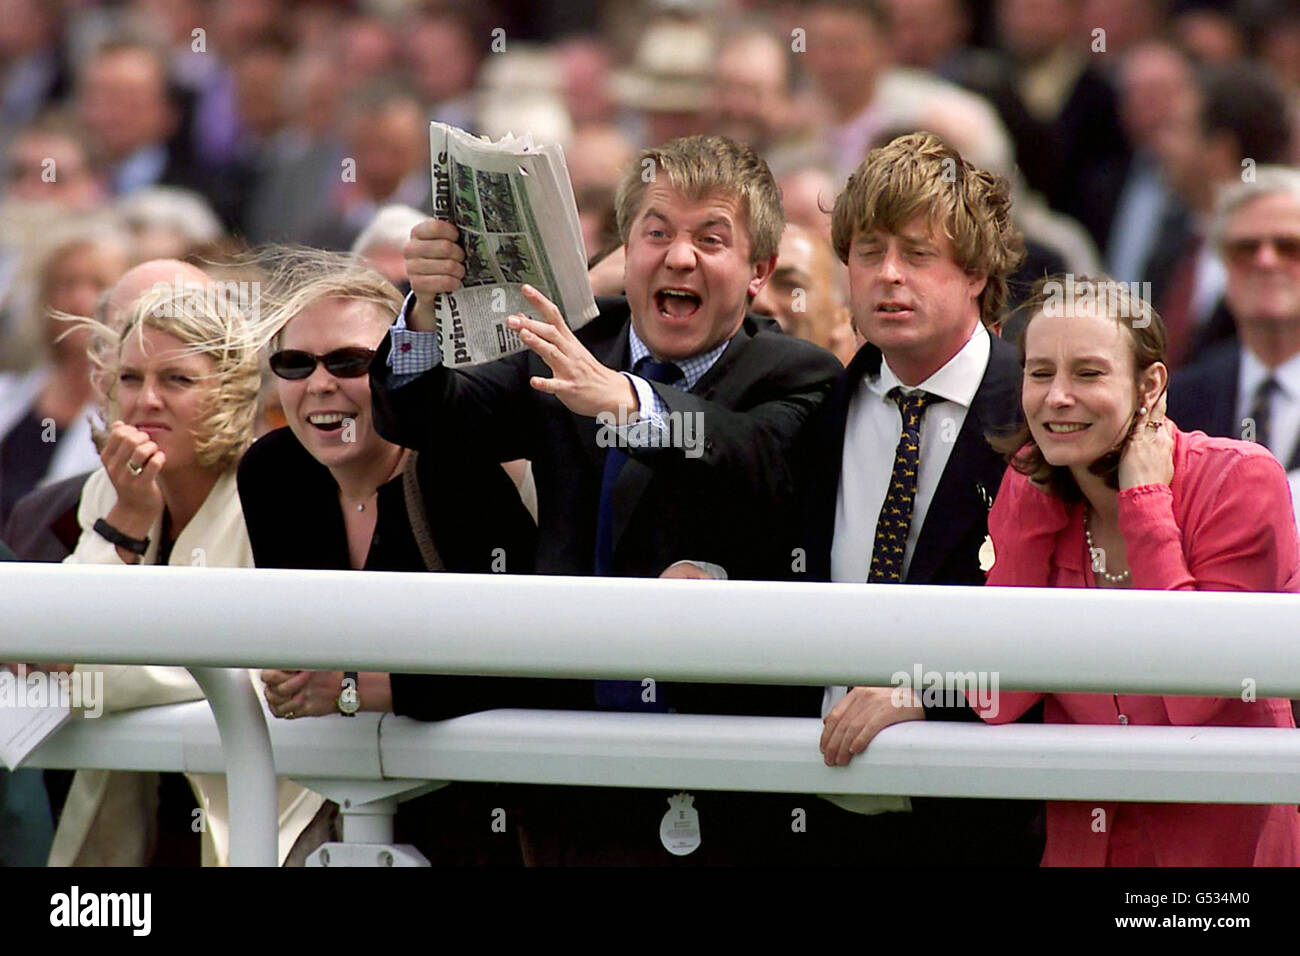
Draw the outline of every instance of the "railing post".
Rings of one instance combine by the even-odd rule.
[[[206,696],[216,721],[225,762],[229,813],[229,858],[231,866],[253,866],[274,867],[278,865],[278,802],[273,753],[269,733],[258,698],[245,670],[191,666],[190,671]]]

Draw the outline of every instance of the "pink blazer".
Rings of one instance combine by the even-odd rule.
[[[1300,592],[1300,543],[1284,468],[1257,444],[1175,431],[1173,483],[1134,487],[1119,493],[1119,519],[1135,589]],[[1043,865],[1089,866],[1112,865],[1212,866],[1293,865],[1300,863],[1300,817],[1295,806],[1055,802],[1047,804],[1048,829]],[[1083,529],[1083,502],[1068,504],[1034,486],[1027,478],[1008,467],[988,520],[996,558],[987,580],[988,585],[1042,587],[1095,587]],[[1012,721],[1045,696],[1044,721],[1052,723],[1295,727],[1288,701],[1205,697],[1001,692],[996,717],[981,714],[992,724]]]

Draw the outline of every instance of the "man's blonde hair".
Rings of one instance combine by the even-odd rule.
[[[832,214],[832,242],[841,261],[847,263],[853,238],[876,231],[898,234],[916,215],[923,215],[952,242],[955,261],[967,274],[984,274],[988,281],[979,296],[980,315],[986,326],[997,322],[1008,299],[1008,278],[1024,257],[1023,238],[1012,223],[1010,189],[1007,179],[971,165],[955,150],[932,133],[920,132],[898,137],[885,146],[872,150],[851,176],[835,202]]]
[[[738,199],[751,243],[750,262],[758,262],[776,255],[785,221],[780,191],[766,162],[747,145],[722,136],[710,135],[678,138],[662,146],[643,149],[636,162],[626,170],[616,192],[615,208],[620,239],[626,244],[633,223],[641,208],[646,189],[651,182],[665,182],[689,200],[696,201],[716,194]]]

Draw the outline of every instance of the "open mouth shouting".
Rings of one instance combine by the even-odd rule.
[[[686,322],[696,315],[702,304],[702,298],[698,293],[688,289],[675,287],[661,289],[655,293],[654,299],[657,310],[661,317],[673,322]]]

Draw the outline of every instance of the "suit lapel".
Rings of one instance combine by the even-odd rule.
[[[841,479],[848,411],[864,377],[879,374],[882,355],[877,347],[867,342],[858,351],[832,390],[814,434],[811,446],[813,460],[808,463],[808,476],[803,513],[809,560],[808,570],[813,579],[830,581],[831,559],[839,487]]]
[[[987,443],[985,434],[1008,428],[1008,417],[1019,415],[1018,388],[1022,371],[1013,349],[999,338],[991,337],[989,362],[949,457],[930,505],[908,570],[907,583],[928,583],[975,523],[985,522],[1003,470],[1001,458]]]
[[[1215,390],[1213,421],[1214,430],[1211,434],[1241,437],[1240,424],[1236,419],[1236,406],[1241,370],[1241,350],[1236,347],[1227,352],[1223,369],[1224,387]]]
[[[741,358],[756,328],[747,318],[741,329],[732,339],[729,345],[689,392],[704,400],[717,401],[730,408],[739,396],[740,383],[736,377],[729,374]],[[630,457],[618,477],[613,492],[613,549],[616,554],[621,539],[654,475],[653,468]],[[625,324],[623,337],[626,342],[627,337]]]
[[[593,356],[606,367],[621,371],[628,365],[629,349],[628,320],[617,324],[611,333],[584,343]],[[599,475],[603,468],[607,449],[598,445],[597,436],[602,424],[595,418],[570,413],[571,420],[578,434],[580,442]]]

